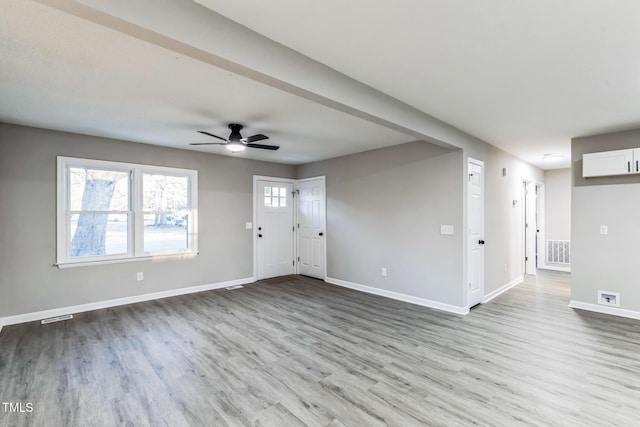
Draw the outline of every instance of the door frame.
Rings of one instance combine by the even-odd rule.
[[[297,196],[299,195],[298,183],[309,181],[320,180],[322,181],[323,194],[324,200],[324,214],[323,216],[324,222],[323,226],[324,230],[324,251],[323,255],[324,259],[323,278],[322,280],[326,280],[327,274],[327,244],[328,240],[327,229],[327,208],[326,185],[326,176],[320,176],[296,180],[294,186],[294,190]],[[300,241],[299,227],[298,218],[300,198],[296,197],[294,201],[295,213],[296,233],[295,242],[296,266],[295,270],[296,274],[299,274],[299,264],[300,266],[298,255],[300,253],[299,249]]]
[[[253,204],[252,227],[251,231],[253,236],[252,242],[253,246],[253,282],[257,281],[258,265],[258,239],[256,229],[258,210],[257,200],[258,196],[258,181],[266,181],[288,183],[292,184],[292,188],[294,189],[293,218],[293,224],[297,224],[297,206],[295,198],[296,180],[289,178],[273,177],[257,175],[253,175],[253,190],[252,194]],[[293,236],[293,252],[294,260],[297,260],[297,244],[296,244],[298,237],[297,229],[294,228]],[[297,262],[295,263],[294,273],[298,271]]]
[[[465,281],[464,285],[465,293],[465,304],[467,309],[471,308],[470,299],[470,292],[469,287],[471,259],[472,243],[469,237],[469,233],[471,221],[471,194],[469,182],[470,165],[474,164],[482,168],[482,205],[481,220],[483,231],[482,235],[485,235],[485,201],[486,197],[485,180],[485,162],[471,157],[467,157],[465,172],[466,194],[466,228],[465,232],[466,246],[466,252]],[[485,293],[485,256],[483,252],[483,258],[481,266],[480,281],[479,287],[482,298],[480,303],[484,303]]]
[[[523,274],[536,275],[538,269],[544,265],[545,248],[543,239],[544,233],[544,184],[535,180],[522,177],[522,220],[523,251],[522,256]],[[533,227],[527,229],[527,211],[531,212],[535,215]],[[534,248],[534,254],[528,254],[527,246]],[[527,261],[527,255],[531,255],[531,259]]]

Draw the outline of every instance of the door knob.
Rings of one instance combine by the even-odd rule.
[[[258,234],[258,237],[261,238],[264,236],[262,234]]]
[[[481,245],[484,245],[485,243],[485,241],[484,240],[480,240],[477,242]]]
[[[320,231],[319,236],[323,236],[323,232],[321,232]]]

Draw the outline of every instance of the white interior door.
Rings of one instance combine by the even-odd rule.
[[[298,181],[297,187],[299,192],[298,207],[298,270],[300,274],[322,279],[324,280],[326,275],[326,241],[325,181],[324,177]]]
[[[484,294],[484,185],[483,172],[484,166],[483,162],[472,159],[469,159],[468,164],[468,277],[468,302],[469,308],[482,302]]]
[[[524,222],[525,268],[525,274],[536,275],[537,266],[536,262],[537,254],[537,202],[536,185],[534,182],[524,181]]]
[[[256,188],[256,223],[253,228],[257,236],[257,279],[262,279],[286,275],[294,274],[294,218],[293,195],[293,182],[258,180]]]

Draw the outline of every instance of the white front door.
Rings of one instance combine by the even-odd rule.
[[[326,237],[325,222],[325,177],[298,181],[299,198],[298,203],[298,217],[299,235],[298,240],[299,274],[310,276],[324,280],[326,275],[325,267],[326,263],[325,241]]]
[[[254,231],[257,236],[257,279],[261,279],[294,274],[294,218],[293,195],[293,182],[258,180],[256,188],[256,199],[257,213]]]
[[[468,275],[468,306],[472,307],[482,302],[484,294],[484,186],[483,171],[484,167],[484,163],[470,158],[468,161]]]

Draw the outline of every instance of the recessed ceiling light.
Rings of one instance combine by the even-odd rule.
[[[559,160],[564,158],[564,156],[563,154],[553,153],[548,153],[543,155],[543,160]]]

